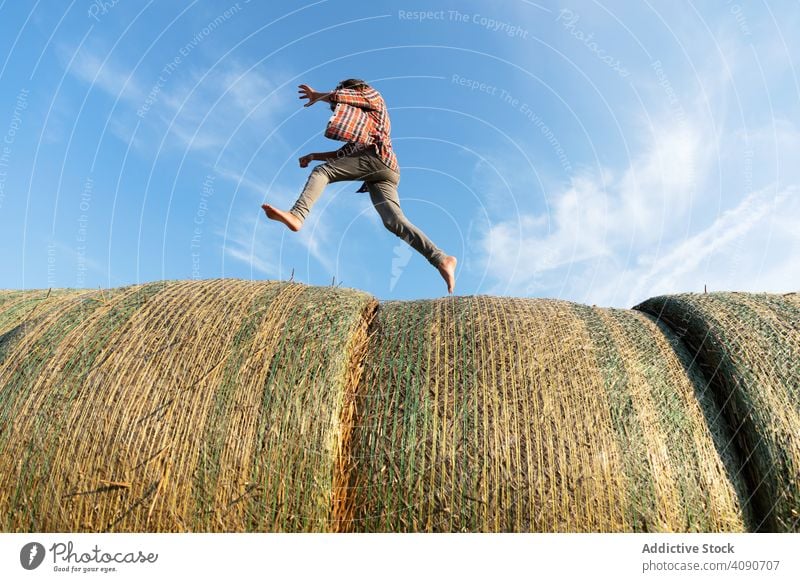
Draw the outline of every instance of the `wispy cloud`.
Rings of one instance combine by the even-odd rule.
[[[503,291],[526,295],[540,292],[553,284],[552,272],[564,268],[575,269],[585,262],[603,257],[608,258],[658,243],[676,226],[684,222],[696,189],[697,173],[707,171],[708,157],[700,154],[700,132],[687,124],[670,125],[666,122],[652,130],[651,145],[635,158],[623,173],[617,177],[609,168],[582,171],[573,176],[567,189],[549,193],[550,205],[548,214],[523,212],[519,216],[489,225],[480,240],[480,252],[485,258],[485,267],[498,283],[489,292]]]
[[[782,187],[776,182],[741,196],[741,188],[725,197],[736,202],[709,221],[702,218],[708,211],[690,213],[692,181],[670,174],[668,189],[658,182],[659,169],[646,154],[617,180],[585,176],[574,177],[570,187],[554,196],[550,216],[529,214],[493,225],[485,231],[480,251],[495,282],[489,293],[502,292],[524,295],[556,295],[596,304],[628,307],[653,295],[689,291],[733,289],[786,291],[800,288],[800,273],[793,267],[800,244],[800,236],[795,221],[800,212],[799,182]],[[652,189],[649,193],[632,186],[634,171]],[[675,195],[662,201],[651,193],[662,190]],[[798,135],[786,135],[785,127],[782,142],[797,140]],[[694,232],[686,235],[689,225]]]
[[[776,73],[784,74],[784,81],[794,83],[786,64],[761,62],[758,47],[765,43],[771,47],[765,54],[786,55],[784,46],[773,39],[742,39],[738,31],[725,31],[717,39],[724,55],[712,54],[689,78],[669,69],[671,84],[680,101],[665,99],[664,88],[642,76],[643,84],[637,85],[642,113],[628,113],[620,122],[634,129],[625,135],[633,153],[624,167],[597,166],[576,171],[567,185],[548,189],[546,210],[523,209],[518,216],[501,215],[501,219],[484,225],[477,249],[479,269],[485,268],[491,282],[486,292],[560,297],[602,305],[628,307],[655,294],[710,290],[788,291],[800,288],[800,272],[794,266],[800,235],[795,223],[800,212],[800,169],[794,159],[800,143],[800,130],[781,108],[770,108],[780,95],[763,94],[774,86]],[[510,180],[522,180],[510,172]]]
[[[219,229],[214,233],[224,240],[224,249],[226,256],[248,265],[254,270],[271,277],[279,278],[279,262],[275,252],[278,247],[279,242],[275,236],[256,228],[255,215],[249,221],[239,220],[230,226],[227,231]]]
[[[156,110],[162,122],[166,125],[181,147],[205,150],[223,146],[234,138],[233,132],[241,132],[243,138],[263,136],[254,132],[254,127],[262,128],[277,116],[288,104],[285,92],[276,92],[276,84],[258,69],[248,69],[244,64],[228,59],[224,65],[210,70],[192,70],[164,89],[158,98],[164,105]]]
[[[64,66],[69,66],[68,72],[74,77],[114,97],[118,97],[128,101],[136,101],[142,99],[144,92],[131,71],[119,65],[102,50],[89,48],[85,46],[76,52],[76,48],[63,45],[59,45],[56,50],[56,54]]]
[[[217,165],[214,169],[215,173],[222,178],[230,181],[236,185],[237,189],[245,189],[251,192],[256,193],[262,196],[265,188],[265,182],[257,177],[251,169],[247,174],[240,171],[220,165]]]
[[[87,274],[91,272],[106,279],[108,273],[105,265],[86,254],[85,246],[76,243],[72,245],[66,243],[60,240],[51,240],[52,244],[65,259],[67,264],[74,273],[74,279],[69,283],[78,287],[86,287]]]
[[[296,233],[289,233],[283,225],[268,220],[256,205],[252,205],[252,210],[243,210],[232,219],[232,225],[226,230],[220,229],[215,233],[222,239],[226,256],[245,264],[260,272],[278,278],[281,272],[295,263],[305,266],[309,255],[329,273],[335,272],[336,264],[334,253],[336,246],[332,241],[330,227],[317,215],[310,215],[301,230]],[[303,280],[300,268],[296,268],[295,280]]]
[[[256,253],[255,245],[251,245],[250,249],[243,248],[238,241],[231,241],[231,246],[226,246],[226,253],[232,258],[249,265],[255,270],[261,273],[274,278],[278,278],[279,274],[278,268],[271,262],[260,255]]]
[[[153,153],[154,136],[168,135],[165,145],[217,154],[220,148],[238,140],[260,140],[264,138],[257,129],[270,124],[289,102],[285,91],[276,91],[278,76],[273,70],[269,76],[262,70],[230,58],[210,69],[199,68],[185,63],[154,73],[144,66],[135,72],[122,66],[101,47],[84,46],[75,54],[75,48],[62,45],[57,48],[59,59],[73,77],[110,96],[120,104],[117,115],[109,124],[110,130],[124,141],[131,139],[133,126],[140,123],[148,130],[139,135],[136,144],[138,151]]]
[[[625,269],[617,277],[609,276],[607,280],[614,283],[599,284],[591,290],[589,297],[596,303],[614,302],[629,306],[651,296],[682,291],[701,291],[706,286],[713,291],[723,290],[786,291],[800,288],[800,276],[793,267],[794,255],[790,250],[800,246],[800,234],[787,222],[791,216],[797,216],[800,209],[799,190],[795,187],[776,192],[773,186],[750,194],[734,207],[722,213],[710,225],[684,240],[674,241],[664,254],[639,258],[639,264]],[[771,277],[767,282],[764,274],[781,272],[780,278]]]

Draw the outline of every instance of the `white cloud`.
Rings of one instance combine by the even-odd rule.
[[[600,305],[628,307],[656,294],[709,290],[790,291],[800,289],[800,274],[795,258],[800,247],[800,166],[796,163],[800,132],[792,114],[793,70],[783,42],[763,36],[743,38],[737,29],[717,36],[721,57],[714,46],[703,59],[697,59],[691,70],[663,66],[678,100],[668,100],[662,87],[652,81],[652,70],[635,77],[643,113],[619,119],[625,127],[635,126],[625,137],[633,152],[629,163],[619,169],[599,166],[574,173],[568,186],[547,189],[547,211],[522,209],[519,216],[502,215],[500,220],[487,225],[478,241],[479,269],[485,266],[492,284],[479,292],[558,297]]]
[[[110,130],[126,143],[132,136],[132,128],[141,122],[150,133],[137,136],[135,145],[139,151],[151,152],[166,130],[173,139],[165,143],[193,150],[202,150],[212,153],[233,139],[251,139],[260,141],[264,138],[262,128],[271,124],[288,100],[287,91],[280,91],[265,100],[277,88],[274,71],[269,78],[260,68],[250,68],[230,57],[212,69],[201,69],[186,63],[172,69],[153,72],[144,68],[138,69],[135,75],[99,48],[82,47],[79,51],[62,45],[57,52],[59,58],[72,76],[118,100],[125,106],[109,124]],[[279,141],[281,136],[272,136]]]
[[[238,189],[246,189],[262,197],[266,182],[253,175],[252,169],[247,175],[237,170],[218,165],[213,169],[217,175],[234,183]]]
[[[287,230],[282,224],[267,219],[259,205],[252,204],[252,209],[244,210],[236,216],[227,231],[221,229],[215,233],[222,238],[226,255],[272,277],[279,278],[281,270],[292,264],[293,259],[303,255],[296,252],[297,246],[305,249],[305,253],[321,264],[326,271],[335,272],[335,259],[330,252],[337,247],[331,240],[331,233],[324,220],[320,220],[321,211],[309,216],[301,230],[295,233]],[[306,271],[307,258],[303,257],[303,263],[295,268],[295,280],[302,281],[301,272]]]
[[[774,119],[771,126],[748,130],[746,144],[742,131],[730,131],[718,147],[695,125],[662,126],[651,133],[654,144],[641,153],[617,179],[606,167],[597,172],[584,171],[573,178],[569,187],[550,195],[549,214],[522,213],[519,217],[490,225],[479,240],[481,256],[494,284],[487,292],[559,297],[601,305],[629,307],[653,295],[686,291],[717,290],[787,291],[800,288],[800,271],[793,266],[800,241],[797,219],[800,214],[800,170],[791,159],[800,143],[800,131],[790,122]],[[718,167],[726,177],[712,187],[699,188]]]
[[[278,248],[276,236],[257,228],[256,218],[263,218],[263,211],[259,208],[261,216],[257,215],[255,209],[249,216],[249,220],[237,220],[227,231],[219,230],[214,233],[224,239],[224,251],[226,255],[249,266],[253,269],[271,277],[279,278],[279,258],[274,251]]]
[[[631,163],[618,184],[612,185],[618,198],[616,208],[612,210],[612,218],[616,219],[611,228],[618,232],[634,227],[638,237],[651,241],[660,236],[663,228],[682,219],[697,194],[698,175],[706,172],[711,160],[708,152],[714,151],[714,140],[702,142],[702,133],[695,122],[672,123],[670,119],[651,128],[650,143],[646,151]]]
[[[166,125],[181,147],[197,150],[205,150],[222,147],[232,139],[234,132],[242,132],[242,136],[263,139],[261,128],[268,126],[286,103],[285,90],[264,99],[276,90],[276,85],[257,69],[249,69],[237,62],[229,60],[209,71],[193,70],[186,74],[171,80],[158,95],[158,102],[153,107],[162,121]]]
[[[76,52],[76,49],[60,46],[56,52],[65,67],[69,65],[69,73],[80,80],[89,84],[116,98],[118,97],[125,100],[137,100],[141,98],[143,93],[131,71],[117,65],[112,58],[105,55],[103,51],[96,52],[86,47]]]
[[[293,234],[301,245],[306,248],[307,252],[314,258],[329,272],[334,272],[335,268],[335,260],[328,251],[335,249],[335,245],[331,242],[331,232],[326,223],[318,217],[308,217],[300,232]]]
[[[233,258],[251,266],[255,270],[274,278],[278,278],[279,274],[276,265],[256,253],[255,244],[250,249],[246,249],[235,241],[230,241],[232,246],[226,246],[225,250],[228,255]]]
[[[774,186],[751,193],[735,206],[719,215],[710,225],[684,240],[674,241],[666,253],[642,258],[638,264],[625,269],[615,278],[612,273],[605,272],[606,277],[588,293],[588,299],[597,304],[615,303],[621,306],[630,306],[652,296],[683,291],[702,291],[706,285],[709,291],[731,290],[752,291],[788,291],[800,288],[800,270],[793,268],[795,254],[800,246],[800,235],[792,217],[800,216],[800,201],[797,187],[776,192]]]
[[[652,145],[634,159],[626,171],[618,177],[607,167],[595,172],[587,170],[575,175],[565,190],[549,194],[549,214],[522,213],[517,217],[497,223],[488,228],[481,243],[489,274],[502,283],[504,287],[495,286],[492,292],[498,291],[529,294],[547,287],[551,272],[603,257],[609,260],[616,255],[624,255],[627,249],[656,244],[678,225],[686,221],[686,215],[695,194],[697,165],[708,166],[709,157],[700,153],[700,132],[687,124],[671,125],[664,123],[652,130]]]

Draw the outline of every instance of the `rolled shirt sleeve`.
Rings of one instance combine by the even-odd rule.
[[[340,89],[331,93],[330,97],[330,101],[334,103],[341,103],[361,108],[367,110],[377,110],[379,106],[379,102],[368,93],[363,92],[350,89]]]

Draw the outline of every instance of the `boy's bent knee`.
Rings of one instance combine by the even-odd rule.
[[[331,177],[330,170],[326,166],[326,164],[321,164],[316,166],[315,166],[311,172],[310,177],[319,178],[323,179],[329,182]]]
[[[404,230],[405,223],[402,217],[393,214],[391,215],[386,215],[382,217],[384,226],[390,231],[397,234]]]

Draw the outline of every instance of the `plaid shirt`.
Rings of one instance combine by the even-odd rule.
[[[370,87],[364,90],[342,89],[330,93],[330,101],[337,105],[325,133],[328,138],[349,142],[338,151],[348,153],[361,149],[366,145],[374,145],[378,155],[387,166],[393,170],[399,172],[399,165],[393,150],[390,136],[391,124],[384,100],[378,91]]]

